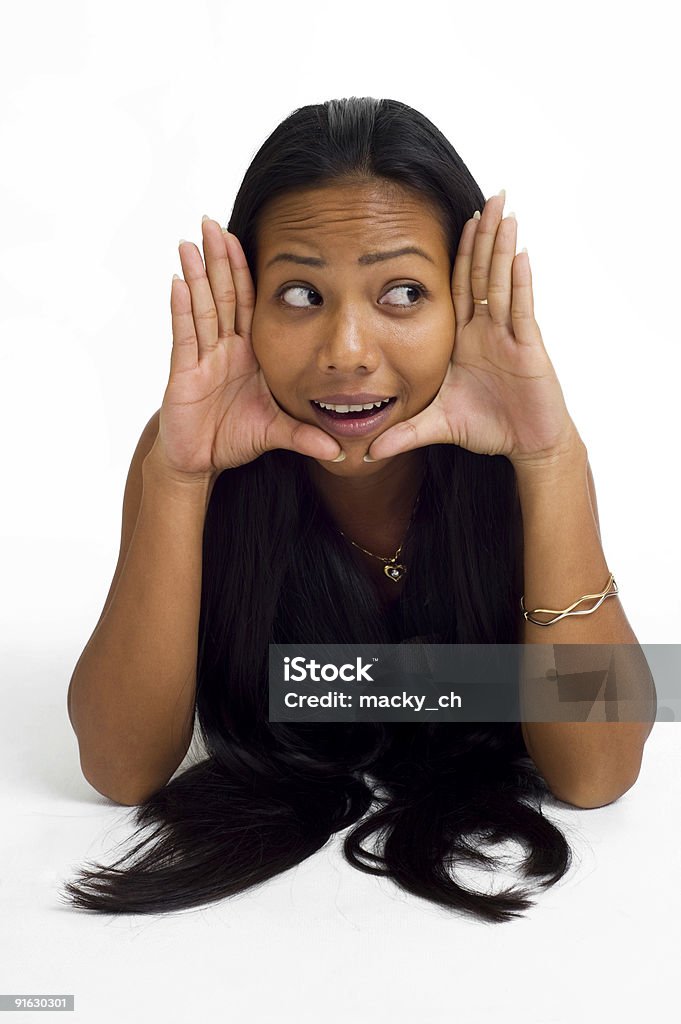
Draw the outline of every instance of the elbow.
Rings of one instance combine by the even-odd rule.
[[[79,743],[80,764],[81,772],[86,781],[101,795],[114,802],[123,806],[134,806],[143,804],[168,783],[179,766],[186,752],[183,746],[182,756],[177,752],[159,769],[153,772],[149,765],[136,768],[130,756],[118,754],[114,757],[107,757],[100,748],[95,755],[91,749],[84,750],[83,745]]]
[[[91,787],[98,793],[114,803],[123,806],[135,806],[143,802],[143,798],[129,789],[125,787],[110,785],[108,780],[104,782],[94,778],[83,770],[83,776]]]
[[[608,805],[616,801],[633,787],[638,777],[638,771],[633,778],[612,782],[607,785],[583,785],[574,789],[552,788],[553,795],[561,801],[579,809],[594,809]]]
[[[141,804],[160,787],[141,787],[136,780],[132,780],[128,777],[114,776],[109,771],[93,770],[92,766],[84,765],[81,758],[81,773],[90,786],[100,794],[118,805],[131,807]]]

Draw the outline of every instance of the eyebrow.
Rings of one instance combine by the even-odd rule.
[[[398,249],[388,251],[368,253],[359,257],[357,261],[359,265],[368,265],[392,259],[407,254],[419,255],[431,262],[435,262],[429,254],[417,246],[405,246]],[[304,265],[325,268],[328,264],[322,258],[307,256],[302,256],[286,252],[282,252],[273,257],[266,265],[265,269],[278,262],[291,262]]]

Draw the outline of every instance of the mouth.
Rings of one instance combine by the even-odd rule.
[[[397,396],[392,396],[387,403],[379,408],[343,413],[323,408],[314,401],[309,401],[316,418],[325,431],[332,435],[347,437],[363,437],[378,429],[388,419],[397,400]]]

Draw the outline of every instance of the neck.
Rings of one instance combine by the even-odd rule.
[[[416,449],[385,461],[384,465],[366,465],[367,471],[354,475],[343,475],[340,465],[332,472],[314,460],[309,460],[310,477],[334,522],[351,540],[362,543],[362,537],[382,539],[391,542],[402,530],[406,531],[423,478],[425,466],[425,453],[423,449]],[[395,547],[404,539],[400,535]]]

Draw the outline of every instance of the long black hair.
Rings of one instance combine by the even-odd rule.
[[[521,643],[519,601],[523,588],[522,522],[514,469],[506,457],[479,455],[452,444],[426,447],[421,497],[403,549],[409,570],[394,613],[389,615],[321,503],[310,477],[307,458],[289,450],[271,450],[250,463],[222,473],[215,482],[205,518],[196,697],[197,726],[209,757],[182,772],[135,808],[136,832],[151,831],[111,867],[96,865],[66,884],[67,901],[76,907],[109,913],[158,913],[202,905],[242,892],[296,865],[323,847],[333,834],[354,825],[344,838],[343,851],[350,864],[365,872],[386,875],[414,895],[493,923],[508,920],[530,907],[532,889],[555,884],[568,870],[572,855],[563,833],[542,814],[541,801],[551,791],[527,754],[519,723],[277,723],[268,721],[268,644],[273,643],[396,643],[424,636],[442,643]],[[306,187],[373,179],[411,191],[439,211],[453,264],[463,226],[486,199],[453,146],[425,115],[397,100],[352,97],[304,106],[281,122],[254,156],[236,198],[228,227],[239,238],[255,280],[258,223],[268,199]],[[517,869],[533,885],[483,893],[452,875],[461,867],[496,868],[491,845],[513,840],[525,851]]]

